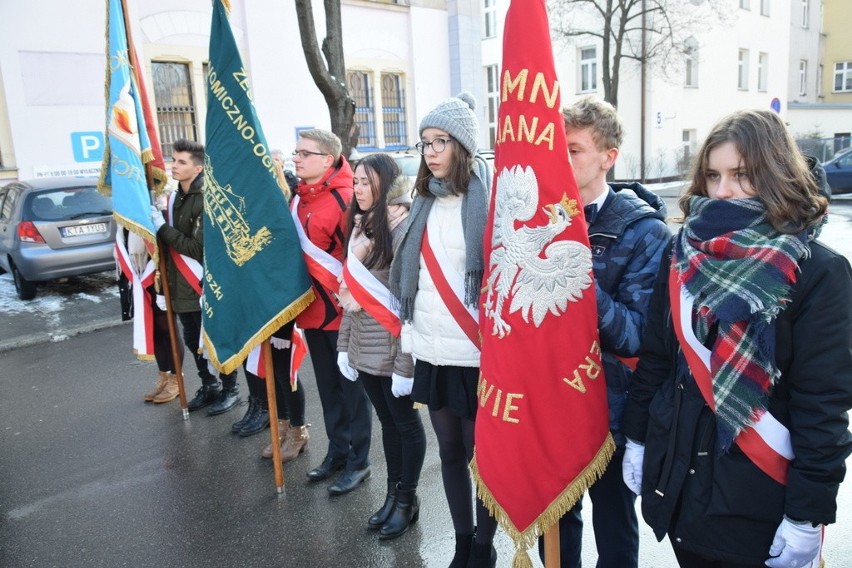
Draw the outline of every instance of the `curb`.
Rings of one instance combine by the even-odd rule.
[[[116,320],[114,317],[109,319],[97,320],[81,326],[74,327],[60,333],[53,333],[41,332],[23,336],[3,341],[0,341],[0,353],[14,349],[51,342],[59,342],[75,336],[100,330],[132,323],[130,320],[126,321]]]

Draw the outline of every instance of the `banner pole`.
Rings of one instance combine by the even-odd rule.
[[[165,298],[170,344],[172,355],[179,391],[179,397],[183,419],[188,420],[189,416],[186,393],[183,379],[181,354],[178,350],[175,321],[175,315],[172,309],[171,297],[165,255],[165,247],[158,238],[157,240],[159,263],[160,281],[163,294]],[[194,346],[186,346],[191,350]],[[196,350],[200,346],[195,346]]]
[[[284,479],[283,466],[281,459],[280,437],[276,393],[275,377],[272,357],[271,352],[271,345],[269,339],[265,339],[261,345],[261,351],[263,359],[266,377],[265,376],[268,405],[268,411],[270,423],[270,429],[272,449],[272,456],[276,489],[275,490],[276,494],[283,493],[285,480]]]
[[[558,522],[552,525],[545,533],[544,538],[544,550],[545,568],[559,568],[560,564],[560,551],[559,526]]]

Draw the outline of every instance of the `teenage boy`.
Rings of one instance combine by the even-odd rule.
[[[165,246],[163,252],[166,257],[167,273],[172,309],[177,315],[182,327],[184,341],[193,356],[202,385],[187,406],[190,412],[209,406],[208,415],[217,415],[228,411],[240,401],[236,370],[228,375],[220,374],[221,382],[211,372],[207,361],[199,350],[202,319],[200,302],[203,256],[203,223],[204,207],[203,198],[205,149],[202,144],[180,138],[173,143],[173,155],[172,176],[179,184],[179,190],[169,196],[166,214],[168,222],[161,211],[152,205],[152,221],[157,231],[157,237]],[[165,311],[165,299],[158,295],[158,305]]]
[[[622,467],[626,440],[621,431],[622,416],[627,401],[631,378],[644,329],[646,311],[663,254],[671,235],[665,223],[665,205],[661,199],[638,183],[624,184],[607,184],[607,173],[615,164],[623,138],[623,126],[612,104],[587,96],[562,110],[568,149],[587,221],[596,287],[598,322],[609,409],[610,428],[618,448],[603,475],[589,490],[593,507],[592,518],[598,555],[597,568],[637,568],[639,537],[634,495],[622,480]],[[581,560],[582,500],[559,521],[561,567],[579,567]]]
[[[306,473],[311,482],[325,480],[343,468],[343,474],[327,489],[333,496],[351,492],[370,476],[369,455],[371,432],[371,404],[358,377],[344,378],[338,365],[337,343],[342,314],[336,295],[345,239],[346,213],[353,194],[353,172],[347,160],[341,155],[342,145],[338,136],[328,130],[312,129],[301,132],[293,157],[296,174],[301,179],[291,206],[301,231],[302,249],[309,259],[308,266],[316,298],[297,318],[297,325],[303,330],[315,373],[329,446],[322,464]]]

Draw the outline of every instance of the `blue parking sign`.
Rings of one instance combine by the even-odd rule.
[[[70,133],[74,159],[77,162],[99,162],[103,160],[104,146],[104,139],[103,132],[96,131],[90,132],[74,132]]]

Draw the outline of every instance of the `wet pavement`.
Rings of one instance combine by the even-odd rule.
[[[230,433],[230,424],[242,416],[245,405],[216,418],[193,412],[184,422],[177,401],[157,406],[142,402],[142,395],[152,385],[156,372],[154,363],[137,361],[130,352],[131,326],[120,322],[117,291],[110,274],[106,273],[42,287],[33,302],[18,302],[9,274],[0,275],[0,520],[0,567],[222,567],[285,566],[444,567],[451,559],[455,540],[442,489],[437,445],[424,411],[428,445],[420,487],[421,519],[405,536],[384,543],[365,528],[367,517],[383,503],[385,479],[378,421],[374,420],[371,478],[351,494],[331,498],[325,488],[328,483],[309,484],[304,473],[321,462],[327,445],[310,361],[306,361],[300,372],[307,398],[311,438],[308,452],[285,467],[285,492],[276,495],[271,463],[258,456],[270,433],[243,438]],[[826,566],[848,566],[852,553],[852,481],[841,486],[837,523],[827,529]],[[676,564],[667,542],[658,543],[641,520],[640,567],[673,568]],[[852,203],[838,206],[833,229],[825,234],[826,241],[845,254],[852,255]],[[596,558],[587,499],[583,562],[593,567]],[[498,530],[498,566],[510,566],[513,551],[508,538]],[[189,394],[198,387],[198,378],[186,377]],[[240,384],[244,398],[247,392],[241,372]]]

